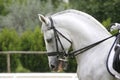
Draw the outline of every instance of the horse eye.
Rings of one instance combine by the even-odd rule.
[[[46,40],[49,44],[52,40],[52,37],[51,39],[46,39]]]

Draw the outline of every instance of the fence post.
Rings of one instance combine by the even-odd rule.
[[[10,55],[13,54],[19,53],[20,54],[45,54],[47,52],[43,51],[0,51],[0,54],[6,54],[7,58],[6,61],[7,65],[6,69],[7,67],[7,72],[10,73],[11,73],[11,69],[10,60]]]
[[[10,55],[11,54],[7,53],[7,72],[10,73],[11,72],[10,61]]]

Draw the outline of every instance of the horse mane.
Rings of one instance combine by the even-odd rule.
[[[69,10],[63,10],[65,11],[58,12],[52,15],[53,16],[55,16],[65,14],[69,13],[77,15],[82,15],[88,17],[90,19],[94,19],[95,20],[92,16],[84,12],[72,9],[67,9]]]
[[[82,13],[80,12],[84,13],[82,11],[78,11],[73,9],[69,9],[67,10],[63,10],[65,11],[58,12],[52,15],[55,16],[62,14],[68,13],[72,13],[80,15]]]
[[[70,15],[70,13],[78,16],[84,16],[88,19],[93,22],[97,25],[100,26],[105,30],[105,27],[97,20],[92,16],[84,12],[72,9],[67,9],[69,10],[66,10],[53,14],[52,17],[60,15],[69,13]]]

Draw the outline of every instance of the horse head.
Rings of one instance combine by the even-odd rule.
[[[39,18],[39,19],[42,23],[42,30],[44,37],[44,39],[45,43],[48,56],[49,66],[52,71],[56,71],[59,72],[65,70],[67,66],[66,67],[67,63],[67,56],[64,55],[68,54],[68,51],[71,46],[71,43],[67,40],[68,38],[71,42],[70,34],[68,34],[68,32],[64,29],[56,27],[58,26],[54,24],[53,25],[53,21],[51,19],[40,14],[38,14]],[[55,25],[55,28],[53,28],[54,26]],[[62,35],[63,34],[65,35]]]

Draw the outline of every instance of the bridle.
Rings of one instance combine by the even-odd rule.
[[[52,17],[49,17],[51,24],[50,30],[51,29],[53,29],[54,33],[55,42],[56,48],[56,52],[48,52],[47,55],[50,56],[56,56],[65,57],[63,56],[68,57],[73,57],[78,55],[90,49],[103,42],[117,35],[119,34],[115,34],[111,36],[99,41],[87,46],[77,50],[69,52],[70,53],[66,53],[66,52],[62,43],[59,37],[60,34],[63,38],[65,38],[72,46],[72,41],[70,40],[57,30],[54,25]],[[59,52],[58,43],[59,42],[62,49],[62,53],[60,50]]]
[[[46,54],[49,56],[62,56],[60,57],[68,56],[68,54],[67,54],[61,41],[59,35],[63,37],[65,39],[72,45],[72,41],[70,40],[61,33],[56,29],[53,23],[53,21],[51,17],[49,17],[49,18],[51,22],[51,28],[48,28],[50,29],[48,30],[53,29],[55,41],[56,48],[56,52],[50,52]],[[62,51],[63,52],[59,51],[58,44],[59,43],[62,49]]]

